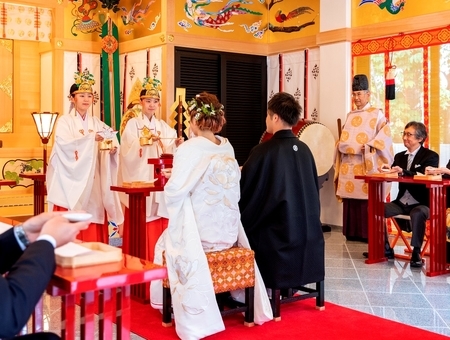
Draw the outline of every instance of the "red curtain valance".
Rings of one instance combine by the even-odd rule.
[[[423,47],[444,44],[450,42],[450,27],[441,28],[419,32],[403,34],[403,33],[394,36],[365,40],[360,40],[352,43],[352,56],[361,56],[382,53]]]

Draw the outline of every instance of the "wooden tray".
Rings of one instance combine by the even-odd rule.
[[[441,181],[442,179],[442,175],[414,175],[414,179],[427,180],[434,180]]]
[[[155,186],[154,182],[134,181],[136,182],[123,182],[122,185],[124,187],[130,188],[147,187],[153,187]]]
[[[82,254],[72,255],[68,253],[64,253],[60,250],[65,246],[55,249],[55,256],[57,265],[67,268],[75,268],[79,267],[96,265],[106,263],[122,261],[122,249],[99,242],[84,242],[86,243],[69,244],[68,247],[77,247],[81,246],[89,249]]]
[[[398,178],[398,173],[373,173],[375,174],[371,174],[368,176],[373,176],[387,178]]]

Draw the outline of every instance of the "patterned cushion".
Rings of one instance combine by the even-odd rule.
[[[206,255],[213,283],[215,294],[225,292],[255,286],[254,261],[254,252],[249,249],[233,247],[229,249],[221,251],[206,253]],[[167,288],[169,287],[169,283],[166,278],[163,282],[163,286]],[[164,264],[165,266],[165,256],[163,254]]]
[[[225,292],[254,286],[255,281],[254,268],[254,252],[249,249],[233,247],[229,249],[221,251],[206,253],[209,266],[214,287],[215,293]]]

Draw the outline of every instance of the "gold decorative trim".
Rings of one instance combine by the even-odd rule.
[[[0,82],[0,91],[3,91],[12,101],[12,90],[13,92],[12,85],[12,74],[9,74],[4,80]]]
[[[163,33],[160,37],[161,42],[164,43],[166,40],[165,36]]]
[[[0,39],[0,45],[10,52],[11,54],[13,50],[13,40],[9,39]]]
[[[6,123],[4,126],[0,127],[0,133],[5,133],[12,132],[12,120],[11,120],[7,122]]]

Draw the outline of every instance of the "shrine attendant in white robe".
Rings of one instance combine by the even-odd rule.
[[[154,180],[154,166],[147,163],[149,158],[158,158],[163,154],[173,154],[174,148],[182,142],[182,138],[177,140],[177,132],[165,122],[155,117],[160,105],[160,97],[161,83],[155,78],[144,78],[143,85],[140,95],[141,108],[135,107],[127,112],[122,122],[121,149],[120,155],[121,163],[119,181],[131,183],[137,181],[150,182]],[[151,192],[146,199],[146,226],[147,230],[146,251],[146,260],[153,261],[153,253],[156,242],[163,231],[167,226],[167,215],[162,192]],[[123,252],[129,254],[130,250],[129,233],[129,197],[125,194],[120,194],[120,198],[125,207],[125,219],[122,234],[124,240],[123,245]],[[145,144],[141,144],[141,138],[149,142]]]
[[[243,247],[250,248],[241,223],[238,203],[240,196],[240,170],[234,154],[234,149],[227,139],[216,135],[225,123],[224,109],[215,95],[203,92],[189,103],[189,112],[191,119],[190,129],[197,137],[191,138],[180,146],[175,153],[173,167],[170,178],[164,189],[169,217],[169,225],[159,239],[155,249],[155,263],[162,264],[162,254],[164,250],[172,296],[172,302],[177,335],[182,339],[199,339],[221,331],[225,328],[217,304],[205,253],[227,249],[236,244]],[[262,279],[256,266],[255,307],[255,323],[261,324],[272,319],[272,311]],[[152,307],[162,309],[162,284],[160,280],[151,282],[150,294]]]
[[[54,144],[49,162],[46,180],[49,211],[82,210],[92,214],[91,224],[88,229],[80,232],[77,238],[83,241],[109,242],[108,221],[112,220],[118,224],[123,223],[123,215],[118,194],[110,190],[110,185],[117,185],[118,163],[118,150],[119,144],[115,133],[112,134],[112,146],[110,150],[100,150],[100,143],[104,138],[100,135],[106,132],[111,133],[112,129],[98,118],[89,113],[89,109],[93,103],[93,94],[92,85],[96,82],[87,69],[83,72],[75,72],[75,82],[70,89],[70,98],[72,105],[70,112],[59,117],[56,123]]]

